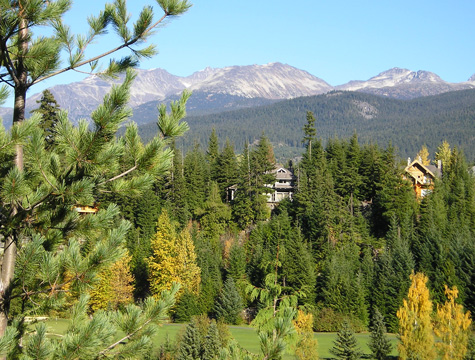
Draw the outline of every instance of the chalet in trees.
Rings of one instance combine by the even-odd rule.
[[[295,183],[295,176],[291,170],[283,167],[276,167],[272,172],[275,176],[275,181],[273,184],[269,184],[265,185],[273,191],[270,191],[266,194],[267,198],[267,206],[272,209],[281,201],[287,198],[291,200],[293,195]],[[234,200],[236,189],[237,191],[237,185],[234,185],[227,188],[227,194],[226,194],[228,202]]]
[[[273,172],[275,175],[276,180],[274,184],[266,185],[274,191],[267,194],[267,202],[268,206],[272,209],[281,201],[287,198],[291,200],[293,194],[295,182],[295,177],[291,170],[281,167],[277,167]]]
[[[415,193],[418,198],[422,198],[428,194],[433,190],[435,178],[441,178],[442,174],[442,167],[439,159],[437,166],[433,165],[424,165],[420,158],[415,160],[411,162],[411,158],[408,158],[408,164],[405,170],[405,177],[412,182]]]

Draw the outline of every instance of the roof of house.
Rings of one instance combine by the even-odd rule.
[[[411,171],[411,169],[416,168],[420,170],[423,174],[427,174],[431,176],[432,178],[439,177],[439,179],[442,175],[442,170],[441,168],[434,165],[425,165],[419,160],[417,159],[413,161],[405,168],[405,172],[409,174],[413,177],[414,177]],[[418,178],[414,180],[418,181]]]
[[[274,172],[276,176],[276,180],[293,180],[294,178],[294,176],[292,172],[288,169],[281,167],[277,167],[272,171]]]

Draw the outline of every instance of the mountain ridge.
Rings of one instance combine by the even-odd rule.
[[[450,83],[443,80],[436,74],[426,71],[413,71],[397,67],[382,72],[365,81],[361,80],[353,80],[345,84],[333,86],[306,71],[278,62],[261,65],[231,66],[222,68],[208,67],[185,77],[176,76],[161,68],[145,70],[138,69],[136,79],[132,85],[129,104],[138,115],[147,113],[139,107],[154,108],[151,104],[166,103],[176,99],[184,89],[191,89],[195,94],[195,105],[188,107],[191,114],[194,110],[204,113],[211,113],[245,107],[249,107],[297,97],[323,94],[334,90],[357,91],[392,98],[409,99],[452,91],[475,88],[475,73],[464,83]],[[70,118],[74,121],[83,118],[88,119],[91,113],[99,104],[114,82],[108,82],[96,76],[72,84],[52,86],[50,90],[62,108],[68,111]],[[41,98],[41,93],[33,95],[27,99],[27,113],[37,106],[36,101]],[[12,108],[0,108],[0,114],[7,122],[11,122]],[[134,116],[134,120],[144,123],[150,120]]]

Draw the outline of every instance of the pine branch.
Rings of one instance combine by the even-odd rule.
[[[125,176],[133,171],[137,169],[138,165],[136,164],[131,168],[120,174],[103,182],[98,184],[98,186],[104,185],[105,184],[116,180]]]
[[[165,13],[157,22],[145,30],[143,34],[139,35],[117,47],[106,52],[91,58],[78,63],[74,65],[71,65],[67,67],[47,75],[37,79],[30,84],[30,86],[40,82],[49,78],[85,65],[103,58],[116,52],[124,48],[126,48],[134,44],[142,38],[144,34],[146,34],[151,31],[154,27],[158,26],[166,18],[171,15]]]

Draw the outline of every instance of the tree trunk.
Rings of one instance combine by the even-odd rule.
[[[0,337],[4,336],[8,323],[8,313],[10,305],[10,301],[11,287],[14,274],[17,252],[17,242],[18,238],[16,229],[12,234],[9,234],[5,240],[5,247],[1,265],[0,288]],[[25,107],[28,77],[21,55],[18,60],[15,84],[15,97],[13,117],[13,124],[22,122],[25,118]],[[28,44],[27,40],[28,34],[27,21],[24,19],[20,22],[19,41],[20,52],[25,54],[27,50]],[[15,166],[22,172],[24,167],[23,160],[23,149],[21,145],[17,145],[16,149]],[[17,213],[16,205],[12,204],[12,208],[11,217],[15,217]]]

